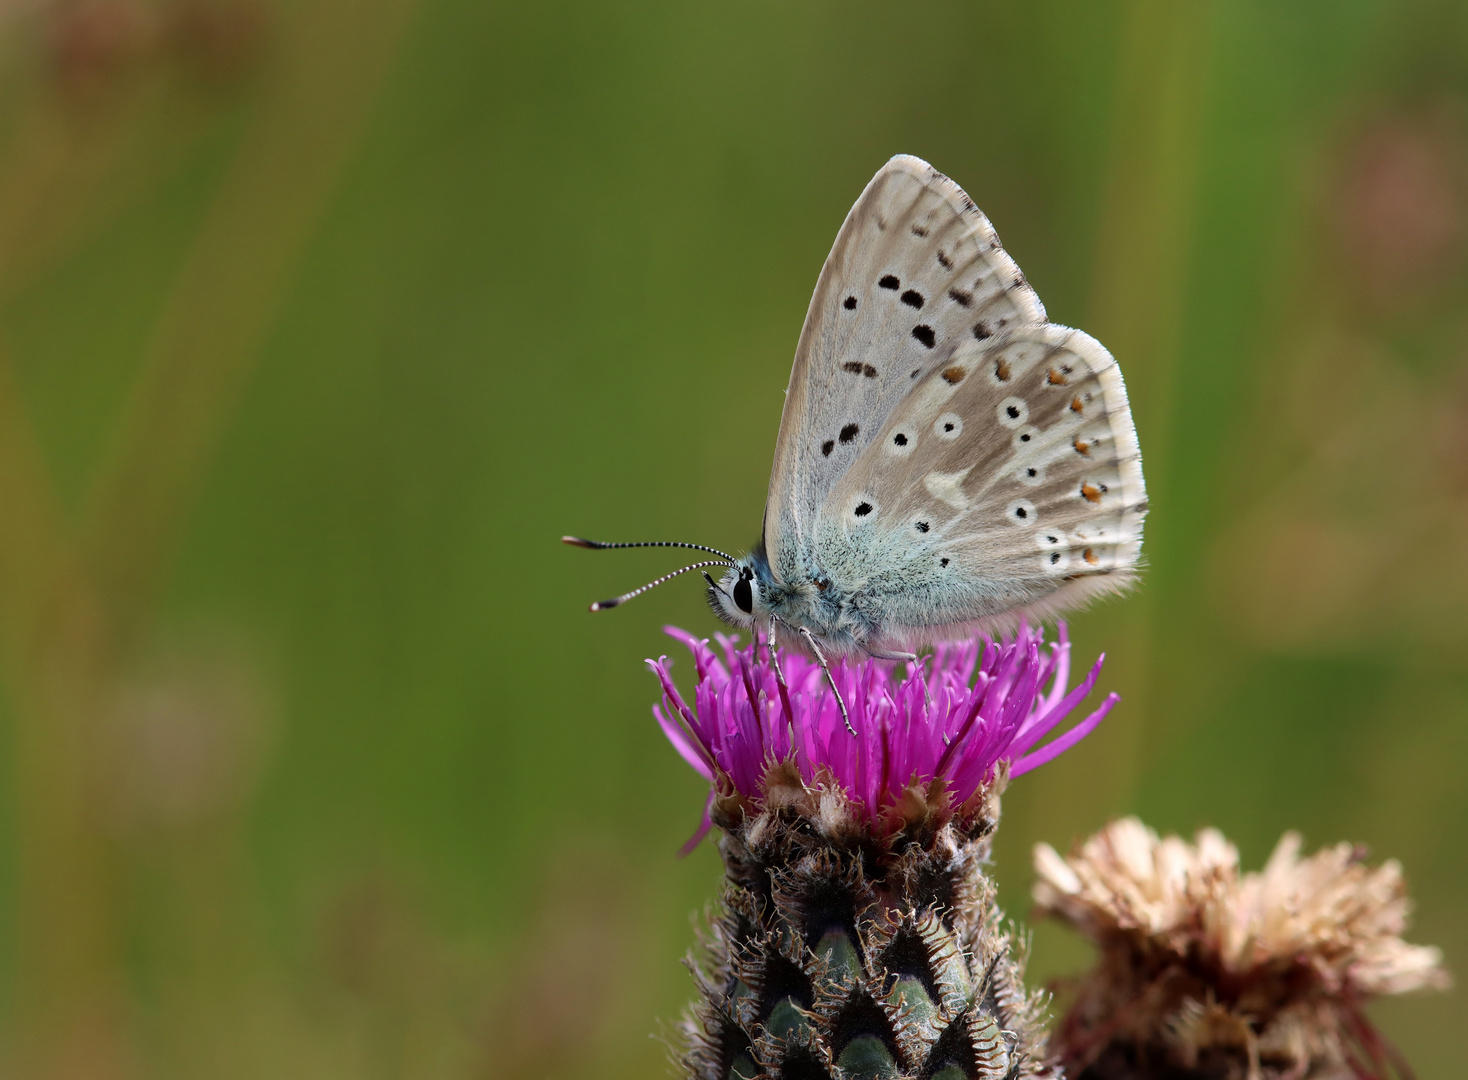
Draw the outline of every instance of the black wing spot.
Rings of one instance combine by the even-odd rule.
[[[878,373],[876,368],[872,365],[866,364],[862,366],[862,372],[865,377],[870,378],[876,378]]]
[[[915,525],[916,530],[921,533],[926,533],[929,531],[930,527],[929,523],[924,521],[918,521]]]
[[[895,435],[893,440],[894,444],[900,447],[908,444],[908,437],[903,433],[900,432]]]
[[[912,329],[911,333],[913,337],[923,344],[926,348],[931,349],[935,347],[936,339],[935,331],[929,326],[925,324],[920,324]]]
[[[924,226],[916,223],[911,226],[911,232],[918,237],[926,237],[930,231]]]
[[[856,506],[853,512],[858,517],[863,517],[868,515],[872,512],[873,508],[870,503],[862,502]]]
[[[1027,508],[1021,506],[1014,509],[1015,516],[1021,519],[1027,519],[1029,515]]]
[[[1031,434],[1027,432],[1020,435],[1019,438],[1021,442],[1026,442],[1031,441]]]
[[[971,306],[973,301],[973,293],[968,291],[962,290],[955,287],[950,289],[948,294],[951,300],[966,308]]]
[[[937,261],[946,269],[952,269],[954,264],[952,259],[941,250],[937,252]]]
[[[847,311],[855,310],[858,305],[858,300],[854,295],[850,295],[843,301],[843,306]]]
[[[945,557],[940,560],[940,565],[945,568],[949,565],[950,561],[949,557]]]
[[[1006,414],[1012,419],[1018,419],[1020,416],[1020,412],[1018,407],[1014,405],[1010,405],[1006,407]]]
[[[851,443],[855,438],[859,432],[859,426],[855,423],[849,423],[841,429],[839,436],[839,440],[843,445]]]
[[[921,368],[912,370],[910,377],[912,379],[916,379],[920,373]]]
[[[854,361],[847,361],[842,366],[843,370],[849,373],[859,375],[863,372],[863,367],[862,363]]]
[[[955,425],[951,422],[946,422],[943,428],[945,432],[953,432]]]
[[[1050,557],[1050,561],[1052,565],[1059,564],[1062,555],[1058,552],[1053,552]]]
[[[894,275],[888,274],[880,278],[878,282],[879,287],[892,290],[898,289],[900,284],[899,279]]]
[[[983,322],[977,322],[973,328],[973,336],[979,340],[984,340],[991,336],[991,332]]]
[[[833,450],[835,445],[834,440],[827,440],[822,445],[821,449],[823,456],[829,457]]]
[[[1034,478],[1038,476],[1038,470],[1034,467],[1029,467],[1026,471],[1026,475],[1031,478]]]
[[[912,289],[908,289],[902,294],[901,299],[903,303],[915,309],[921,309],[925,302],[924,296]]]

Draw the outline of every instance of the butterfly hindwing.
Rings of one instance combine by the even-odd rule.
[[[861,594],[867,617],[893,640],[934,639],[1009,612],[1044,614],[1128,584],[1138,563],[1146,496],[1135,432],[1120,370],[1108,352],[1088,334],[1049,324],[1013,327],[983,342],[966,342],[952,348],[889,410],[882,427],[827,495],[816,525],[816,559]]]
[[[822,271],[804,325],[787,392],[766,508],[764,540],[775,576],[789,579],[804,574],[817,512],[844,473],[859,459],[899,402],[961,346],[979,344],[1015,325],[1044,322],[1043,306],[999,243],[989,222],[956,184],[918,158],[904,155],[892,158],[875,176],[848,215]]]

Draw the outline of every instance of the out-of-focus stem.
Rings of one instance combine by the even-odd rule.
[[[7,367],[0,357],[0,600],[5,675],[16,717],[19,870],[16,1071],[25,1077],[106,1080],[132,1072],[121,987],[119,925],[122,903],[106,821],[104,734],[120,661],[147,619],[157,587],[179,540],[187,514],[309,237],[357,139],[414,5],[413,0],[388,0],[372,7],[328,0],[311,5],[284,5],[269,84],[163,310],[119,429],[92,490],[81,544],[66,529]]]
[[[1142,447],[1148,455],[1149,496],[1165,499],[1173,372],[1178,359],[1190,227],[1193,215],[1199,122],[1209,52],[1211,4],[1203,0],[1131,0],[1122,27],[1112,135],[1100,216],[1090,308],[1085,324],[1122,363]],[[1108,609],[1108,651],[1119,662],[1116,688],[1128,706],[1111,725],[1108,737],[1089,751],[1094,756],[1083,776],[1060,769],[1044,775],[1023,793],[1026,825],[1034,839],[1069,831],[1076,806],[1085,804],[1097,814],[1126,807],[1136,783],[1147,710],[1154,628],[1151,603],[1146,586],[1124,604]]]
[[[5,673],[16,718],[15,748],[18,812],[18,968],[22,974],[15,1024],[25,1043],[18,1063],[25,1076],[110,1078],[121,1074],[124,1059],[118,981],[116,917],[108,841],[102,823],[95,726],[110,665],[105,619],[50,501],[39,453],[16,401],[8,369],[0,357],[0,502],[7,508],[0,531],[0,636]]]

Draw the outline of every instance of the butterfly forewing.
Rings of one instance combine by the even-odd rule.
[[[953,348],[889,410],[883,426],[827,495],[816,525],[816,559],[839,564],[842,579],[860,583],[862,599],[890,640],[931,639],[1008,612],[1044,614],[1127,584],[1138,562],[1146,497],[1137,442],[1120,370],[1099,342],[1079,331],[1044,324],[1012,327],[983,342],[967,342]]]
[[[767,504],[764,539],[775,575],[786,580],[807,573],[816,516],[832,489],[873,440],[895,407],[961,346],[981,343],[1015,325],[1044,322],[1044,309],[998,241],[990,224],[958,186],[920,159],[905,155],[892,158],[869,184],[849,214],[822,271],[800,338],[781,422]]]

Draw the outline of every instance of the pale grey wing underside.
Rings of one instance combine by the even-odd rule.
[[[1044,322],[1041,302],[1001,246],[989,222],[957,185],[917,157],[898,155],[884,165],[850,211],[820,275],[796,353],[778,437],[765,514],[764,539],[775,577],[788,581],[806,574],[816,515],[832,488],[871,442],[895,406],[960,344],[985,340],[1011,326]]]
[[[1129,583],[1139,561],[1146,496],[1139,449],[1120,369],[1099,342],[1080,331],[1045,324],[1011,328],[982,343],[969,341],[952,348],[893,408],[875,437],[829,493],[817,519],[816,558],[826,572],[860,594],[864,617],[887,642],[921,643],[986,625],[1002,614],[1046,616]]]

